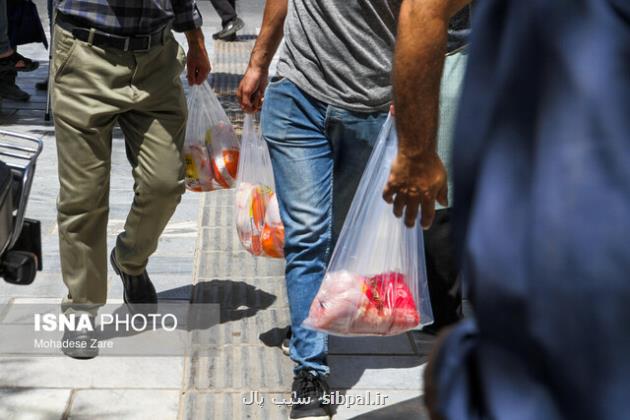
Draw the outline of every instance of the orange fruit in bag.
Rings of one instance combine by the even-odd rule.
[[[227,189],[231,188],[229,184],[222,175],[215,161],[215,159],[211,159],[211,162],[214,179],[224,188]]]
[[[240,153],[238,149],[227,149],[222,151],[225,166],[228,172],[233,179],[237,179],[237,173],[239,157]]]
[[[250,217],[253,222],[253,226],[259,231],[261,231],[264,224],[264,219],[266,211],[267,201],[267,195],[264,190],[264,187],[260,186],[255,186],[251,191],[251,200]]]
[[[282,258],[284,255],[284,229],[283,225],[273,225],[275,226],[265,225],[263,229],[261,237],[262,249],[267,256],[274,258]]]

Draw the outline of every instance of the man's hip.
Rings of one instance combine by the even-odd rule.
[[[69,32],[56,24],[54,31],[54,51],[51,78],[54,114],[72,112],[76,119],[94,124],[93,118],[100,115],[123,112],[131,109],[159,112],[163,114],[175,113],[185,115],[185,100],[180,76],[185,64],[185,53],[169,32],[164,45],[156,46],[145,52],[136,52],[124,51],[114,48],[102,48],[76,38]]]

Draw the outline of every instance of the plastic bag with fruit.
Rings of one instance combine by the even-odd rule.
[[[246,114],[244,122],[241,153],[238,169],[238,178],[236,196],[236,226],[240,241],[244,248],[254,255],[280,258],[284,257],[284,230],[275,193],[275,186],[270,158],[266,143],[256,132],[252,114]]]
[[[397,152],[397,137],[391,115],[385,122],[355,195],[320,289],[311,305],[308,317],[304,322],[305,327],[337,335],[395,335],[433,322],[433,318],[427,285],[422,233],[419,227],[408,229],[402,219],[395,218],[391,206],[382,199],[382,192],[388,178],[392,162]]]
[[[202,83],[204,84],[192,86],[190,95],[188,99],[188,117],[184,149],[184,153],[186,169],[186,187],[192,191],[210,191],[223,188],[231,188],[235,186],[240,150],[238,138],[230,121],[216,96],[207,82]]]

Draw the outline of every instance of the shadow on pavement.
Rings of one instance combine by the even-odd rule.
[[[407,400],[376,410],[350,418],[349,420],[380,420],[403,419],[429,420],[429,416],[424,407],[422,397],[417,397],[412,399]]]
[[[276,301],[277,297],[273,295],[244,282],[237,282],[230,280],[216,280],[206,281],[199,283],[194,286],[193,299],[193,303],[214,304],[219,304],[221,315],[220,323],[224,323],[254,316],[260,311],[268,308]]]
[[[286,326],[287,327],[276,327],[269,330],[260,334],[259,338],[262,343],[268,347],[280,347],[287,334],[290,327]]]

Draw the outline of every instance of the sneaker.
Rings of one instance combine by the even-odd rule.
[[[222,30],[212,35],[213,39],[225,41],[236,41],[236,33],[243,28],[245,24],[243,20],[237,17],[232,20],[228,22],[225,26],[223,26]]]
[[[30,99],[30,95],[26,92],[20,89],[15,83],[10,83],[3,80],[0,84],[0,97],[9,100],[24,102],[28,101]]]
[[[323,377],[314,375],[303,369],[294,379],[292,387],[292,393],[293,405],[292,403],[289,419],[316,420],[327,420],[331,418],[332,413],[331,406],[329,402],[324,401],[324,395],[330,395],[330,391],[327,382]]]

